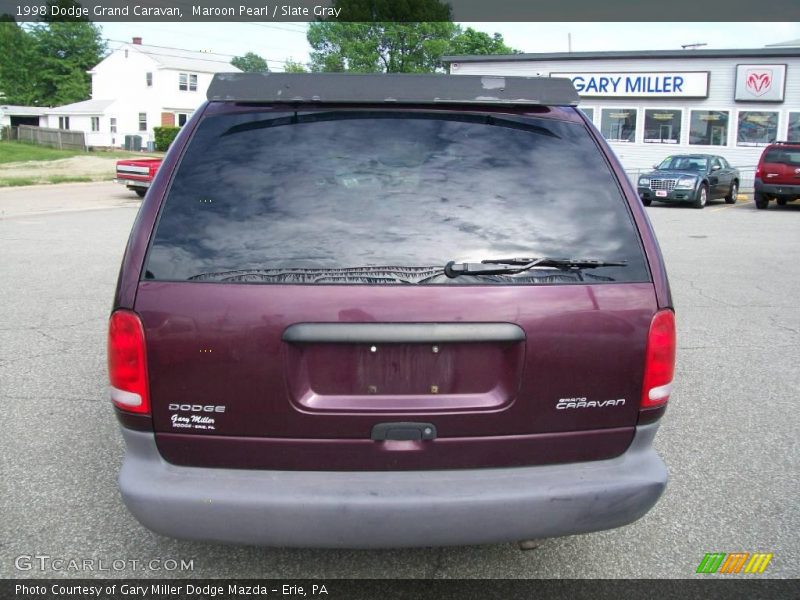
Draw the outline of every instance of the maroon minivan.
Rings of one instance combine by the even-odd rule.
[[[675,354],[674,314],[662,256],[643,208],[614,153],[577,107],[578,95],[567,79],[478,76],[235,73],[215,75],[207,97],[168,152],[136,219],[121,268],[109,330],[110,390],[127,448],[119,482],[125,505],[146,528],[172,537],[277,546],[382,547],[469,544],[545,538],[607,529],[631,523],[653,507],[666,485],[666,467],[651,445],[670,394]]]

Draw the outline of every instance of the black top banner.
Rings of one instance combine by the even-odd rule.
[[[796,0],[706,0],[700,4],[693,0],[670,0],[666,3],[635,0],[571,0],[567,3],[548,0],[304,0],[226,0],[213,2],[193,0],[0,0],[0,15],[6,15],[19,22],[85,20],[100,22],[176,22],[251,21],[298,22],[325,19],[354,22],[382,21],[387,22],[455,21],[460,22],[571,22],[619,21],[632,22],[656,21],[661,22],[792,22],[800,20],[800,3]]]

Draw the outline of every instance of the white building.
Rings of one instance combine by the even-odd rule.
[[[47,109],[44,107],[8,105],[0,105],[0,130],[4,127],[10,126],[15,127],[19,125],[46,126],[47,119],[45,115]]]
[[[197,107],[205,101],[207,89],[215,73],[239,71],[229,63],[229,56],[164,47],[144,45],[141,38],[133,38],[132,42],[113,51],[89,72],[92,79],[90,100],[46,110],[47,123],[42,126],[85,131],[87,146],[124,146],[125,136],[140,136],[143,149],[154,139],[153,128],[157,126],[182,126]]]
[[[581,98],[580,106],[610,143],[628,172],[647,169],[670,154],[681,153],[721,154],[732,164],[748,170],[756,165],[764,145],[777,139],[800,141],[800,47],[772,46],[761,49],[730,50],[622,51],[444,57],[452,74],[476,74],[568,77],[572,80]]]

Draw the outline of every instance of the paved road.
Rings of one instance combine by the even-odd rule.
[[[0,577],[86,575],[92,573],[15,570],[15,557],[39,553],[56,558],[101,559],[112,570],[111,560],[193,559],[194,572],[173,573],[209,577],[690,577],[705,552],[762,551],[776,554],[766,575],[787,577],[800,575],[800,530],[798,416],[800,317],[797,305],[800,294],[800,205],[757,212],[751,204],[713,205],[702,211],[653,205],[649,210],[666,255],[678,316],[680,338],[676,388],[656,444],[670,467],[671,481],[661,502],[642,521],[618,530],[554,540],[537,550],[522,552],[515,545],[387,551],[282,550],[183,542],[159,537],[142,528],[124,509],[114,483],[124,449],[106,396],[104,359],[105,327],[121,256],[139,202],[134,195],[110,183],[0,190],[0,536]],[[161,576],[165,571],[131,569],[129,561],[118,575]]]

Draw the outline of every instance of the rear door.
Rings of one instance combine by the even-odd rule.
[[[616,180],[583,123],[512,114],[408,110],[315,110],[302,113],[265,109],[236,110],[203,118],[166,194],[135,300],[147,338],[152,410],[160,450],[172,462],[209,466],[366,469],[494,466],[587,460],[620,454],[630,442],[637,418],[647,332],[655,307],[655,294],[636,228]],[[448,278],[442,269],[447,262],[538,256],[572,256],[625,262],[625,266],[588,269],[538,269],[518,274]]]

